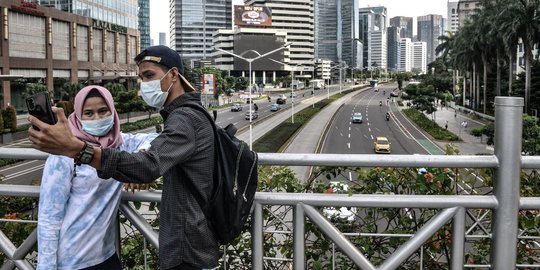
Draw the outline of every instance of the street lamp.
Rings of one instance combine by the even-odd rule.
[[[248,50],[243,52],[239,55],[233,53],[222,49],[216,48],[216,50],[233,56],[248,62],[249,64],[249,98],[250,102],[249,108],[250,106],[249,113],[250,113],[249,118],[249,145],[252,150],[252,118],[253,108],[252,89],[251,85],[252,81],[252,62],[284,49],[292,43],[285,43],[283,46],[273,50],[261,55],[260,53],[254,50]],[[258,56],[251,58],[246,58],[242,56],[248,52],[255,52]]]
[[[341,95],[342,91],[342,70],[348,67],[346,66],[342,66],[342,63],[344,62],[340,62],[339,65],[332,66],[329,68],[334,69],[339,69],[339,92]]]
[[[294,87],[293,89],[294,74],[296,67],[301,66],[306,64],[307,62],[300,63],[293,66],[293,65],[281,62],[270,58],[271,61],[284,65],[288,65],[293,67],[291,70],[291,121],[294,125],[294,91],[293,93]]]

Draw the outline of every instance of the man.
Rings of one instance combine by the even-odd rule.
[[[207,221],[198,200],[205,203],[209,200],[213,189],[213,171],[207,168],[214,168],[214,142],[213,129],[205,115],[190,107],[179,107],[185,103],[194,103],[201,104],[200,96],[183,76],[184,69],[179,55],[173,50],[165,46],[152,46],[141,52],[135,59],[139,68],[139,76],[142,80],[141,87],[141,94],[146,103],[159,109],[164,121],[163,131],[152,143],[150,148],[145,152],[131,154],[114,149],[91,146],[73,136],[68,127],[67,120],[61,108],[52,108],[58,119],[57,125],[48,125],[29,115],[28,120],[40,130],[29,128],[29,138],[35,148],[49,153],[70,156],[80,163],[89,164],[97,169],[99,177],[106,179],[112,177],[123,182],[149,183],[163,175],[163,189],[160,213],[160,269],[207,269],[217,267],[220,255],[219,246]]]

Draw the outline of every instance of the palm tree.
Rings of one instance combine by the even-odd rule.
[[[528,112],[529,106],[531,86],[531,68],[533,57],[532,48],[533,50],[534,45],[540,38],[540,0],[515,0],[507,3],[508,7],[505,11],[509,13],[512,17],[512,20],[507,23],[505,27],[509,32],[507,33],[515,33],[521,40],[524,46],[525,64],[525,112]]]

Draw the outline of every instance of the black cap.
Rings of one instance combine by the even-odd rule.
[[[184,84],[184,88],[188,88],[187,91],[195,91],[194,87],[185,79],[184,74],[184,70],[182,62],[179,54],[174,50],[166,46],[162,45],[148,47],[135,57],[135,61],[138,65],[142,62],[147,61],[154,62],[164,66],[170,68],[176,67],[180,73],[179,76]]]

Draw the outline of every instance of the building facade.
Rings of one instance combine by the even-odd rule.
[[[469,20],[470,16],[474,14],[476,9],[481,7],[480,6],[480,1],[476,0],[459,0],[458,5],[458,10],[457,8],[459,24],[460,27],[464,25],[467,20]]]
[[[411,47],[412,45],[412,56],[411,71],[415,72],[419,72],[421,74],[426,74],[427,70],[427,63],[428,65],[427,57],[428,51],[426,42],[416,41],[418,42],[412,42]]]
[[[397,16],[390,19],[390,26],[400,28],[400,38],[408,38],[412,40],[413,38],[413,17]]]
[[[286,76],[295,68],[291,65],[289,49],[284,47],[282,50],[260,59],[254,60],[250,66],[248,61],[217,50],[215,50],[212,56],[213,61],[216,68],[227,71],[232,75],[245,77],[249,80],[251,68],[251,84],[270,84],[275,81],[277,77]],[[246,28],[242,27],[234,30],[218,30],[213,37],[213,43],[216,49],[219,49],[240,55],[246,59],[254,58],[259,55],[253,51],[263,54],[283,46],[287,43],[287,32],[273,29],[268,29]]]
[[[440,42],[438,38],[443,35],[445,30],[444,23],[442,15],[435,15],[431,14],[429,15],[421,16],[417,17],[417,33],[418,35],[417,40],[420,41],[425,42],[427,46],[427,62],[429,63],[434,62],[437,56],[435,51]]]
[[[459,28],[459,21],[458,6],[459,2],[457,1],[448,1],[447,4],[447,23],[448,23],[446,28],[448,32],[453,33],[457,32]]]
[[[159,32],[159,45],[162,45],[167,46],[166,37],[166,33],[164,32]]]
[[[291,65],[308,65],[313,66],[315,50],[314,49],[315,22],[314,17],[314,0],[246,0],[245,5],[266,6],[271,10],[272,18],[272,22],[271,26],[242,26],[248,28],[267,29],[287,32],[287,41],[292,43],[289,48]]]
[[[391,26],[387,28],[387,44],[388,50],[387,54],[388,62],[388,69],[391,70],[398,70],[399,64],[400,37],[400,34],[401,28]]]
[[[232,29],[232,0],[207,0],[203,1],[183,0],[171,0],[169,5],[170,25],[170,41],[171,47],[177,51],[182,58],[186,60],[193,66],[195,61],[208,58],[210,57],[213,50],[212,37],[215,32],[221,29]]]
[[[362,48],[362,44],[359,40],[358,21],[358,6],[357,1],[351,0],[315,0],[315,58],[320,59],[327,59],[336,62],[344,61],[350,67],[358,68],[361,66]]]
[[[139,9],[138,10],[138,27],[140,34],[140,48],[144,49],[152,45],[150,35],[150,0],[138,0]],[[117,1],[120,2],[122,1]]]
[[[399,48],[398,55],[399,59],[398,66],[398,71],[403,72],[411,72],[412,66],[412,43],[410,38],[401,38],[399,44]]]
[[[14,0],[6,0],[0,2],[2,20],[0,20],[0,35],[4,38],[0,39],[0,83],[3,96],[3,107],[10,103],[20,112],[26,111],[23,95],[27,85],[34,83],[44,84],[54,95],[54,99],[60,99],[63,85],[67,82],[79,82],[83,84],[102,84],[108,81],[123,82],[136,76],[136,66],[133,59],[140,50],[138,30],[67,12],[52,7]]]
[[[386,22],[387,18],[387,11],[386,7],[378,6],[380,7],[375,7],[359,8],[359,29],[360,33],[359,36],[363,46],[363,61],[362,68],[366,68],[371,70],[378,69],[386,70],[387,66],[387,26]]]

